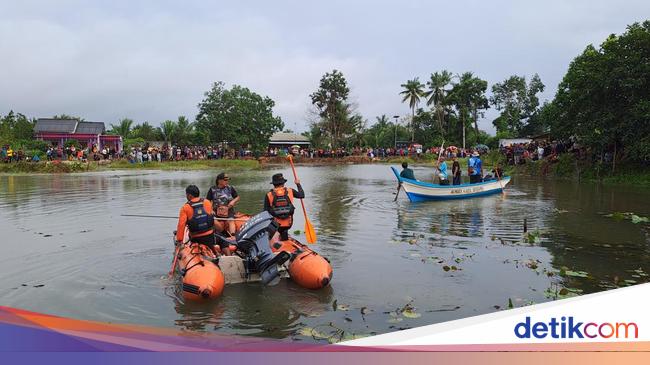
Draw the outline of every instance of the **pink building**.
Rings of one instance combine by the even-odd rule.
[[[36,139],[46,141],[51,143],[55,146],[63,146],[66,141],[74,139],[78,141],[82,147],[91,146],[95,145],[100,150],[104,147],[114,149],[118,152],[122,150],[122,137],[118,135],[109,135],[105,134],[105,126],[103,122],[90,122],[74,120],[58,119],[51,119],[39,118],[34,128]]]

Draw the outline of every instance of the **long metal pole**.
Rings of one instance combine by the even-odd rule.
[[[397,125],[399,116],[394,116],[395,121],[394,134],[394,150],[396,150],[396,146],[397,132]]]

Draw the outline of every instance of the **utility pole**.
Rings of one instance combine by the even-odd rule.
[[[394,129],[395,133],[394,134],[394,149],[396,150],[397,132],[398,119],[399,117],[400,116],[396,115],[392,117],[395,119],[395,125]]]

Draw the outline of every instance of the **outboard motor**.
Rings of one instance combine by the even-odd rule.
[[[290,254],[283,251],[276,254],[271,251],[269,240],[276,232],[278,228],[278,224],[270,214],[265,211],[254,216],[247,221],[236,236],[237,245],[239,250],[246,254],[247,266],[260,274],[261,280],[264,285],[274,285],[278,283],[280,279],[277,266],[282,264],[290,258]]]

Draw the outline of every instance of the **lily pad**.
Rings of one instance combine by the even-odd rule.
[[[349,341],[366,337],[368,337],[371,335],[367,334],[361,334],[351,333],[353,334],[348,333],[346,334],[345,334],[341,340],[342,341]]]
[[[632,223],[636,224],[641,223],[646,223],[650,221],[648,217],[641,217],[634,214],[633,215],[632,213],[631,218]]]
[[[533,244],[537,244],[541,243],[542,239],[541,238],[541,232],[537,230],[536,231],[530,232],[526,232],[524,235],[524,240],[526,243]]]
[[[407,318],[417,318],[421,317],[421,314],[414,311],[415,310],[409,309],[405,309],[407,310],[402,311],[402,315]]]
[[[586,272],[582,271],[574,271],[568,270],[564,272],[566,276],[575,277],[586,278],[590,275]]]
[[[309,327],[304,327],[298,331],[298,334],[307,337],[311,337],[315,339],[325,339],[331,337],[327,334],[325,334],[320,332],[313,328]]]
[[[295,235],[299,235],[301,234],[301,230],[294,230],[293,233]]]

